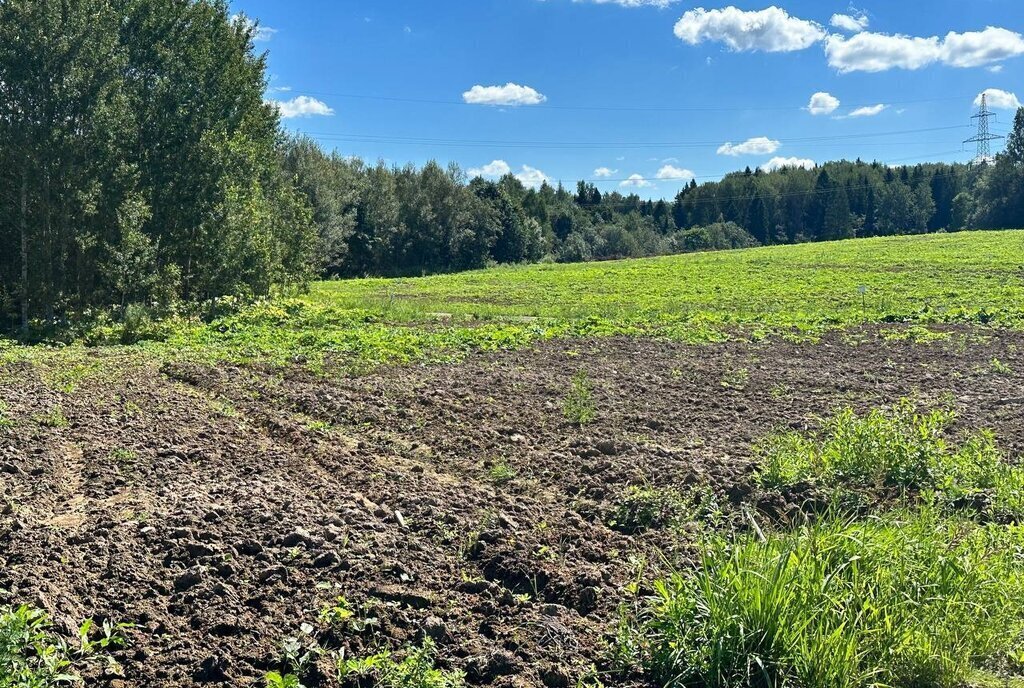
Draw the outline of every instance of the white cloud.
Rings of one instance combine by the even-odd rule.
[[[934,36],[926,38],[865,32],[847,38],[836,33],[826,37],[825,50],[829,65],[843,73],[858,71],[877,72],[897,68],[915,70],[937,63],[961,68],[985,66],[1024,53],[1024,37],[1007,29],[988,27],[984,31],[960,33],[949,32],[944,39]]]
[[[286,119],[315,116],[330,116],[334,115],[334,110],[320,100],[306,96],[298,96],[290,100],[270,100],[269,102],[277,107],[282,118]]]
[[[1000,73],[1003,69],[1003,65],[999,64],[991,66],[986,68],[988,72],[995,73]]]
[[[645,179],[641,174],[632,174],[628,179],[621,182],[619,186],[623,187],[644,188],[653,186],[653,184]]]
[[[831,26],[844,30],[852,32],[859,32],[867,28],[869,24],[869,20],[865,13],[860,13],[855,15],[839,14],[833,14],[830,21]]]
[[[829,93],[825,92],[817,92],[811,96],[807,109],[812,115],[832,114],[840,105],[840,100]]]
[[[744,11],[732,6],[710,10],[699,8],[687,11],[675,25],[674,32],[678,38],[694,46],[704,41],[722,42],[734,51],[786,52],[806,49],[826,36],[825,30],[817,23],[790,16],[785,10],[774,6],[758,11]]]
[[[527,187],[538,188],[543,184],[550,181],[548,176],[538,169],[526,165],[522,165],[520,172],[515,174],[516,178]]]
[[[857,108],[848,114],[847,117],[853,118],[862,117],[868,117],[877,115],[889,107],[887,104],[878,104],[873,106],[865,106]]]
[[[253,37],[254,42],[268,42],[279,30],[266,26],[258,25],[255,21],[242,14],[237,14],[232,17],[232,22],[242,21],[246,28],[254,32]]]
[[[493,161],[478,168],[471,168],[467,170],[467,174],[471,177],[501,177],[511,172],[510,166],[503,160],[498,159]]]
[[[659,169],[656,174],[656,179],[685,181],[697,177],[691,170],[666,164]]]
[[[716,150],[719,155],[733,156],[750,155],[764,155],[773,153],[782,145],[779,141],[770,139],[762,136],[749,139],[743,143],[735,144],[728,142],[724,144]]]
[[[536,105],[547,101],[545,96],[529,86],[522,86],[511,82],[501,86],[489,86],[475,85],[469,90],[462,94],[464,102],[471,104],[490,105],[509,105],[513,106],[526,105]]]
[[[1024,37],[1017,33],[1006,29],[991,26],[979,32],[968,32],[961,34],[954,32],[948,33],[943,42],[943,62],[951,66],[965,68],[989,65],[1024,53]]]
[[[610,177],[619,170],[614,170],[607,167],[597,167],[593,173],[595,177]]]
[[[615,4],[620,6],[629,8],[648,7],[666,8],[680,0],[572,0],[577,3],[587,1],[596,4]]]
[[[987,97],[986,102],[989,107],[1000,109],[1013,109],[1015,110],[1023,106],[1015,93],[993,88],[989,88],[983,92]],[[973,103],[976,107],[981,105],[981,100],[982,94],[979,94]]]
[[[918,38],[899,35],[889,35],[865,32],[857,34],[849,38],[834,34],[826,39],[825,50],[829,65],[843,73],[858,71],[877,72],[895,68],[918,69],[938,60],[941,54],[941,46],[938,37]]]
[[[810,159],[802,159],[794,157],[774,157],[759,167],[761,170],[766,172],[775,170],[786,167],[791,168],[796,168],[813,169],[816,163]]]

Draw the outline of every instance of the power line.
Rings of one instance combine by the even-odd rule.
[[[688,106],[682,107],[648,106],[571,105],[550,104],[546,102],[534,105],[494,104],[468,103],[462,100],[427,99],[404,97],[293,89],[307,95],[390,102],[477,107],[513,107],[524,110],[614,111],[633,112],[735,112],[758,111],[795,111],[806,110],[807,106],[788,105],[784,106]],[[968,95],[937,98],[891,101],[887,104],[899,105],[954,101],[974,97],[974,94]],[[876,105],[876,102],[847,104],[845,107],[853,108]]]
[[[319,132],[304,132],[300,130],[296,132],[323,140],[356,143],[388,143],[431,146],[551,149],[599,149],[604,150],[634,148],[701,148],[722,146],[722,141],[703,141],[621,142],[498,140],[414,137],[379,134],[354,134]],[[822,145],[832,141],[848,141],[890,136],[953,130],[967,128],[971,125],[953,125],[947,126],[878,132],[810,137],[799,137],[776,139],[782,144],[811,144]],[[893,141],[888,143],[879,145],[893,145]]]

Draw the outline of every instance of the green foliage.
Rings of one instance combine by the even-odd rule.
[[[282,674],[276,671],[270,671],[265,676],[265,684],[266,688],[304,688],[298,676],[294,674]]]
[[[403,658],[397,660],[394,654],[387,651],[362,658],[340,658],[337,663],[338,679],[344,681],[362,683],[366,682],[380,688],[459,688],[465,684],[462,672],[437,669],[434,665],[435,645],[428,637],[420,648],[412,647],[407,650]]]
[[[83,663],[103,658],[106,651],[126,643],[122,631],[127,627],[105,623],[97,636],[92,620],[85,620],[79,627],[79,647],[74,649],[52,632],[49,619],[43,611],[25,606],[15,607],[0,607],[0,688],[44,688],[78,682],[77,672]]]
[[[625,492],[617,502],[614,510],[608,520],[608,525],[612,528],[628,534],[633,534],[652,529],[675,527],[684,523],[698,521],[713,523],[721,516],[715,495],[706,488],[692,488],[685,491],[669,487],[649,487],[629,486]]]
[[[171,2],[164,0],[84,0],[68,4],[12,0],[0,4],[0,173],[0,184],[6,193],[0,213],[0,320],[19,314],[23,330],[56,328],[66,316],[80,316],[95,307],[113,307],[119,316],[130,303],[167,310],[178,298],[197,302],[222,294],[267,295],[271,285],[301,283],[311,275],[317,243],[306,196],[298,192],[281,168],[278,113],[264,101],[265,59],[253,49],[254,26],[243,18],[233,18],[225,1]],[[125,328],[125,342],[135,341],[134,325]]]
[[[592,422],[596,415],[596,407],[593,396],[593,385],[586,371],[580,370],[572,377],[571,388],[563,400],[562,407],[564,417],[569,421],[581,426]]]
[[[969,521],[945,520],[928,510],[893,514],[860,522],[829,518],[793,531],[769,535],[765,542],[751,535],[735,541],[713,540],[705,544],[701,566],[695,573],[679,573],[654,584],[656,592],[622,628],[619,646],[621,660],[640,667],[661,686],[800,686],[807,688],[855,688],[873,686],[962,686],[977,668],[1009,667],[1019,655],[1024,623],[1024,530],[1018,527],[981,526]]]
[[[488,476],[492,482],[498,485],[503,485],[512,481],[517,477],[518,473],[515,468],[511,466],[506,460],[501,460],[493,463],[488,470]]]
[[[919,412],[910,400],[904,399],[891,409],[875,409],[860,417],[851,409],[842,410],[826,421],[821,431],[812,435],[789,433],[769,437],[758,446],[762,461],[756,479],[765,487],[776,488],[803,482],[813,482],[839,489],[895,487],[928,497],[933,493],[942,503],[950,505],[981,506],[998,516],[1024,517],[1024,469],[1010,465],[1003,459],[990,432],[975,433],[957,444],[947,440],[945,434],[955,415],[950,409]]]
[[[57,406],[47,412],[42,414],[36,414],[33,418],[38,424],[47,427],[57,429],[66,428],[69,424],[69,422],[60,406]]]

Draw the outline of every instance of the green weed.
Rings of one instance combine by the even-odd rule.
[[[504,485],[514,480],[518,476],[518,471],[514,468],[506,461],[500,460],[492,464],[488,471],[488,475],[491,481],[497,485]]]
[[[427,638],[419,648],[413,647],[408,649],[403,658],[397,660],[393,653],[387,651],[361,658],[340,658],[337,663],[338,680],[371,685],[381,688],[458,688],[464,685],[464,675],[458,671],[444,671],[434,666],[435,648],[433,641]]]
[[[946,432],[956,415],[948,408],[919,413],[912,401],[905,399],[890,409],[875,409],[860,417],[851,409],[842,410],[824,423],[823,430],[813,434],[787,433],[766,438],[757,449],[762,462],[755,479],[764,487],[777,488],[804,482],[811,482],[838,489],[894,488],[927,498],[932,497],[949,506],[980,506],[997,516],[1024,517],[1024,469],[1013,466],[1005,461],[990,431],[975,432],[958,443],[946,439]]]
[[[618,646],[620,661],[644,670],[659,686],[800,686],[804,688],[867,688],[871,686],[962,686],[979,669],[1010,667],[1020,654],[1024,615],[1024,528],[983,526],[967,520],[945,519],[928,510],[881,516],[859,522],[830,517],[790,532],[771,534],[764,540],[749,535],[731,543],[719,538],[706,543],[700,568],[694,573],[680,573],[655,583],[656,594],[622,625]]]
[[[585,425],[593,421],[596,415],[596,408],[593,396],[593,386],[586,371],[581,370],[573,376],[570,389],[563,401],[562,408],[564,417],[569,421],[580,426]]]
[[[79,644],[76,649],[52,632],[49,619],[43,611],[25,606],[15,607],[0,607],[0,688],[46,688],[80,682],[78,674],[85,664],[98,660],[112,661],[106,651],[125,644],[124,630],[128,626],[105,623],[99,630],[91,620],[83,621],[78,630]]]
[[[708,488],[695,488],[685,491],[669,487],[649,487],[629,486],[618,501],[614,510],[608,520],[609,527],[628,534],[633,534],[652,529],[674,527],[684,523],[700,521],[709,522],[717,521],[721,513],[714,495]]]
[[[43,414],[36,414],[33,418],[39,425],[56,429],[69,427],[69,422],[64,413],[62,407],[58,406]]]

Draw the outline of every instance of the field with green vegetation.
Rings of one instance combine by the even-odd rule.
[[[1019,327],[1024,323],[1024,278],[1019,257],[1024,253],[1024,234],[1007,231],[886,238],[775,247],[601,263],[531,265],[407,279],[376,279],[318,282],[308,292],[269,300],[237,310],[221,303],[227,313],[206,325],[172,319],[158,323],[143,321],[94,329],[84,339],[101,342],[147,338],[165,339],[167,344],[150,347],[165,355],[189,354],[215,360],[288,362],[302,359],[316,366],[447,359],[472,351],[511,348],[550,338],[619,335],[652,336],[693,343],[776,336],[813,338],[829,330],[871,323],[910,324],[929,327],[951,323]]]
[[[0,346],[0,688],[57,686],[76,675],[99,685],[379,686],[433,688],[479,685],[867,688],[1021,686],[1024,670],[1024,232],[1003,231],[858,240],[588,264],[503,267],[454,275],[324,282],[253,304],[215,303],[207,321],[182,317],[95,325],[71,345]]]

